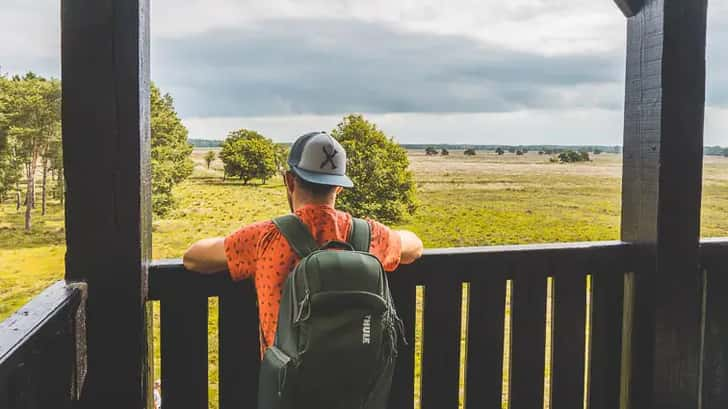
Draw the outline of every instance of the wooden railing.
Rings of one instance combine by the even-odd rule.
[[[424,409],[456,408],[463,402],[467,408],[499,408],[505,401],[511,409],[544,408],[544,398],[549,408],[583,408],[585,401],[590,409],[617,408],[631,385],[624,363],[630,364],[630,345],[637,340],[631,335],[634,273],[637,269],[638,249],[622,242],[587,243],[429,250],[416,264],[404,266],[389,276],[399,314],[405,322],[408,345],[401,345],[389,408],[410,409],[417,403]],[[158,261],[150,268],[150,300],[160,300],[163,400],[165,409],[208,408],[208,298],[219,297],[219,407],[223,409],[255,408],[259,359],[257,311],[251,282],[232,283],[225,275],[203,276],[185,271],[179,261]],[[84,368],[83,319],[83,286],[56,283],[0,325],[0,408],[70,408],[83,383]],[[728,296],[728,240],[713,239],[701,243],[701,263],[706,285],[704,309],[703,409],[724,408],[728,400]]]
[[[51,286],[9,318],[0,324],[0,408],[15,409],[56,408],[60,409],[71,408],[73,400],[78,397],[85,373],[85,358],[84,329],[85,321],[83,305],[85,289],[83,284],[70,284],[60,281]]]
[[[401,345],[389,408],[413,408],[416,397],[424,409],[456,408],[463,399],[470,408],[499,408],[506,399],[512,408],[543,408],[545,373],[550,393],[547,397],[554,408],[582,408],[585,392],[591,408],[616,408],[619,403],[625,273],[632,270],[634,257],[628,244],[619,242],[588,243],[443,249],[427,251],[424,257],[413,265],[404,266],[389,276],[398,312],[405,323],[409,345]],[[184,270],[179,261],[160,261],[151,268],[150,298],[161,301],[162,390],[165,409],[208,407],[208,347],[207,343],[208,297],[219,297],[219,402],[221,409],[255,407],[259,357],[257,312],[251,282],[233,283],[224,275],[204,277]],[[416,334],[417,309],[417,289],[422,286],[421,333]],[[552,311],[547,315],[548,281],[552,283]],[[552,342],[551,359],[547,360],[545,345],[548,331]],[[506,312],[507,293],[511,293],[510,314]],[[589,341],[585,339],[587,321],[591,325]],[[421,346],[421,356],[415,357],[415,343]],[[552,318],[553,325],[546,326],[546,315]],[[463,308],[467,308],[466,319],[461,320]],[[587,289],[587,276],[591,276],[591,287]],[[591,301],[587,311],[587,290]]]

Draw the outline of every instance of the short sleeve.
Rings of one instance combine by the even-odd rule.
[[[397,232],[378,222],[372,220],[368,220],[371,231],[371,239],[370,252],[380,260],[386,272],[394,271],[400,265],[401,255],[401,237]]]
[[[255,269],[257,262],[257,244],[265,228],[265,223],[261,222],[243,227],[225,238],[224,244],[227,263],[231,278],[235,281],[243,280],[249,278],[255,274]]]

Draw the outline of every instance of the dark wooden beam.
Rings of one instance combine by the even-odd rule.
[[[614,0],[617,5],[626,17],[631,17],[637,14],[643,6],[646,0]]]
[[[622,240],[637,244],[641,251],[641,263],[636,276],[636,298],[633,306],[634,318],[631,400],[634,408],[697,408],[700,397],[699,373],[702,367],[702,276],[698,267],[703,148],[703,126],[705,87],[706,0],[648,0],[628,22],[622,218]]]
[[[149,384],[148,348],[147,271],[151,243],[149,93],[149,0],[62,0],[63,150],[67,186],[66,197],[67,279],[88,282],[87,334],[88,338],[88,372],[81,398],[82,408],[141,408],[147,405]]]

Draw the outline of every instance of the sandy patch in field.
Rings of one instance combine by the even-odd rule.
[[[571,164],[549,163],[549,156],[531,153],[521,156],[506,154],[500,157],[494,154],[486,152],[480,153],[474,157],[465,158],[461,151],[452,151],[448,157],[428,157],[423,154],[415,152],[409,152],[410,168],[420,179],[427,179],[427,176],[435,175],[442,177],[465,175],[472,177],[483,174],[511,175],[515,176],[524,175],[579,176],[587,177],[592,176],[611,177],[620,178],[622,172],[621,155],[605,154],[595,156],[592,162]]]

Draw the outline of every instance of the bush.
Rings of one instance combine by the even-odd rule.
[[[572,150],[568,150],[559,154],[558,157],[559,161],[563,163],[572,163],[579,162],[590,161],[590,158],[588,152],[577,152]]]
[[[499,155],[499,156],[504,154],[505,153],[503,149],[500,147],[498,147],[495,151],[496,154]]]
[[[425,152],[427,156],[431,156],[438,155],[438,150],[433,147],[427,147],[425,151]]]
[[[516,151],[516,155],[520,156],[524,155],[524,151],[519,149],[519,150]]]
[[[442,149],[440,154],[443,156],[447,156],[449,155],[449,151],[446,149],[444,148]]]
[[[345,117],[330,134],[338,140],[347,152],[347,173],[354,183],[354,187],[343,191],[338,200],[337,207],[349,212],[358,217],[370,217],[386,223],[400,221],[405,214],[413,214],[416,209],[416,186],[412,174],[408,169],[409,163],[406,150],[361,115],[353,114]]]
[[[230,133],[223,143],[219,156],[224,163],[224,176],[239,177],[246,185],[251,179],[258,178],[265,184],[267,179],[274,175],[278,169],[279,153],[272,141],[256,132],[244,129],[239,129]]]
[[[467,149],[464,151],[464,155],[468,156],[472,156],[476,155],[476,153],[475,149],[474,149],[470,148],[472,149]]]

